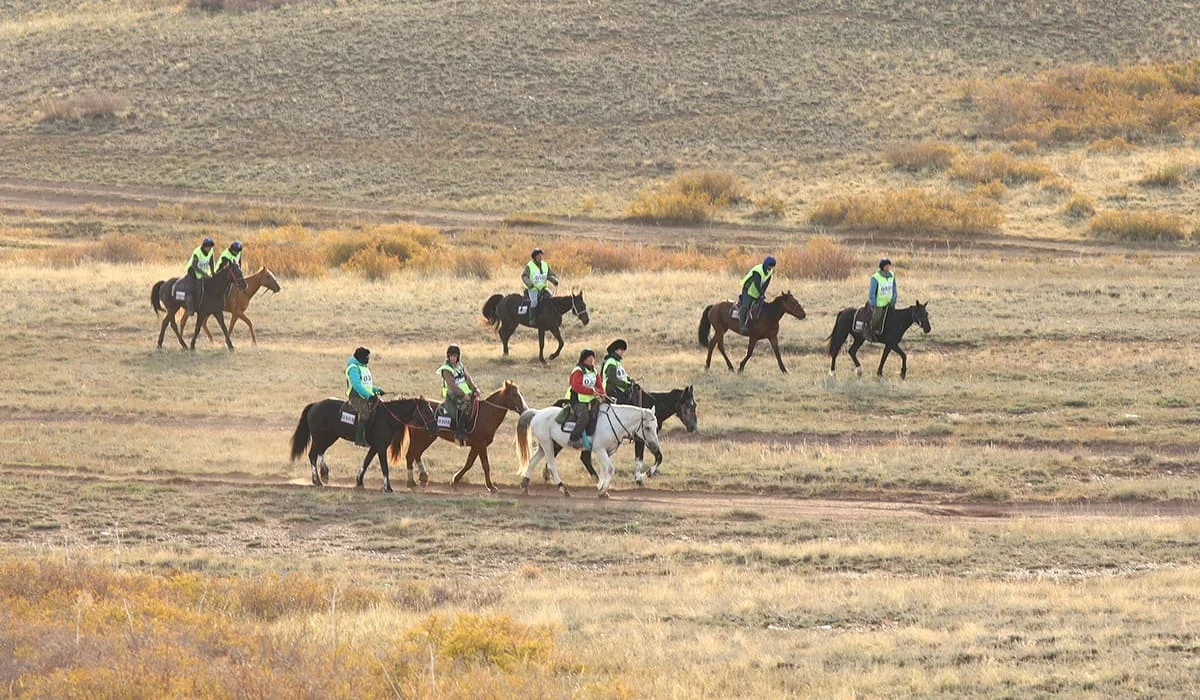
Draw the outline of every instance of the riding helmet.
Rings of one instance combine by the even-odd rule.
[[[535,257],[544,253],[544,251],[540,248],[534,248],[532,252],[531,253],[531,258],[537,258]]]
[[[764,259],[763,266],[765,268],[770,268],[776,266],[776,260],[773,256],[769,255]]]
[[[606,352],[609,355],[613,355],[617,350],[626,351],[628,347],[626,341],[622,339],[618,339],[614,341],[607,347]]]
[[[882,258],[879,262],[879,269],[882,270],[885,266],[893,264],[889,258]]]
[[[235,240],[230,245],[230,250],[236,253],[241,252],[243,248],[243,244],[239,241]]]
[[[452,355],[457,356],[461,358],[461,351],[458,345],[452,344],[447,348],[446,355],[448,359]]]
[[[213,247],[215,245],[214,240],[210,237],[206,236],[202,242],[202,247],[205,248]]]
[[[363,364],[368,364],[370,353],[369,349],[359,346],[361,347],[356,348],[353,354],[354,358]]]
[[[594,358],[596,357],[595,352],[589,348],[584,348],[581,352],[579,357],[578,364],[582,365],[585,359],[590,356]]]

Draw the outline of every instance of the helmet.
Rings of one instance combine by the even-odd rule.
[[[890,259],[885,257],[879,261],[879,269],[883,269],[886,265],[891,265],[892,263]]]
[[[579,358],[578,364],[582,365],[585,359],[589,356],[595,358],[596,355],[594,351],[589,348],[586,348],[581,351]]]
[[[353,354],[354,358],[363,364],[367,364],[369,360],[370,350],[362,346],[356,348]]]
[[[215,245],[214,240],[210,237],[206,236],[202,242],[202,247],[211,247]]]
[[[236,253],[241,252],[243,248],[243,244],[239,241],[235,240],[229,246],[230,250]]]
[[[621,339],[614,340],[607,348],[605,352],[609,355],[613,355],[617,350],[623,351],[627,350],[627,344],[625,340]]]
[[[767,255],[763,262],[763,266],[764,268],[776,266],[776,260],[772,255]]]
[[[544,251],[540,248],[534,248],[532,252],[531,253],[531,258],[537,258],[535,257],[544,253]]]
[[[461,359],[461,351],[458,345],[452,344],[448,346],[446,353],[447,358],[452,355],[459,356]]]

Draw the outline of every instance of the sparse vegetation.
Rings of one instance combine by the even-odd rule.
[[[745,188],[734,174],[717,171],[690,171],[678,174],[665,189],[644,191],[629,207],[626,215],[629,220],[655,224],[697,224],[711,221],[719,209],[741,203],[746,196]]]
[[[954,178],[970,182],[985,183],[998,180],[1007,185],[1015,185],[1042,180],[1054,176],[1054,171],[1044,163],[1033,160],[1018,158],[1007,152],[997,151],[990,153],[960,158],[955,162],[950,174]]]
[[[874,230],[914,234],[919,233],[959,234],[968,235],[992,232],[1003,223],[1003,215],[994,201],[977,196],[969,197],[950,192],[933,192],[916,189],[889,191],[879,195],[842,196],[828,199],[818,205],[810,215],[810,221],[817,225],[852,230]]]
[[[1122,137],[1118,136],[1107,139],[1102,139],[1091,142],[1086,149],[1088,153],[1122,154],[1127,153],[1135,149],[1135,146]]]
[[[1039,188],[1043,191],[1050,192],[1059,195],[1064,195],[1074,193],[1074,184],[1068,179],[1058,175],[1053,175],[1039,180]]]
[[[127,98],[108,91],[100,90],[88,90],[74,96],[59,98],[48,98],[42,101],[40,121],[47,123],[86,120],[123,118],[131,114],[131,104]]]
[[[1146,174],[1139,182],[1142,186],[1166,188],[1179,188],[1188,180],[1192,178],[1197,170],[1195,166],[1175,162],[1160,167]]]
[[[843,280],[850,276],[859,266],[858,260],[847,248],[828,236],[814,236],[807,241],[803,247],[781,252],[780,260],[788,275],[794,275],[802,279],[823,280]]]
[[[954,161],[961,153],[961,149],[952,144],[935,141],[925,141],[917,143],[894,144],[885,150],[885,159],[893,168],[911,172],[939,172],[951,167]]]
[[[972,196],[983,197],[998,201],[1002,199],[1008,192],[1008,188],[1001,180],[997,179],[990,182],[978,184],[972,191]]]
[[[1099,213],[1092,219],[1091,230],[1096,236],[1131,241],[1156,241],[1175,242],[1185,240],[1190,234],[1190,227],[1185,219],[1174,215],[1151,211],[1108,211]]]
[[[762,219],[779,219],[783,218],[787,215],[788,207],[787,202],[780,196],[776,194],[766,194],[755,198],[754,201],[755,210],[752,217]]]
[[[1067,217],[1076,219],[1090,218],[1096,214],[1095,201],[1090,197],[1083,194],[1075,194],[1067,203],[1063,208],[1063,212]]]

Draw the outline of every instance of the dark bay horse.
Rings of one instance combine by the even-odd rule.
[[[272,292],[277,293],[281,290],[281,286],[271,271],[263,266],[256,273],[246,276],[246,286],[244,290],[235,288],[231,290],[227,298],[224,310],[230,313],[231,319],[228,327],[230,335],[239,319],[243,320],[250,330],[253,345],[257,345],[254,327],[250,320],[244,313],[259,289],[264,287]],[[210,342],[214,340],[205,320],[203,329]],[[186,329],[188,318],[186,311],[180,324],[181,331]]]
[[[675,389],[669,392],[641,392],[639,387],[635,384],[634,396],[640,397],[639,407],[653,409],[657,420],[657,427],[660,432],[664,422],[673,416],[677,416],[689,434],[697,431],[697,406],[694,395],[694,387],[690,385],[683,389]],[[636,464],[634,480],[639,485],[643,484],[646,476],[653,477],[657,475],[658,465],[653,465],[649,472],[643,473],[645,444],[643,440],[634,438]],[[591,453],[587,451],[580,451],[580,460],[591,476],[598,478],[591,461]],[[544,479],[549,481],[550,474],[547,466],[543,473]],[[556,455],[562,447],[556,445]],[[558,403],[566,403],[564,399]]]
[[[307,450],[312,473],[312,485],[320,486],[329,481],[329,469],[324,454],[339,438],[353,443],[355,438],[355,424],[343,421],[343,413],[348,403],[342,399],[331,398],[306,405],[302,411],[291,444],[291,461],[295,461]],[[363,488],[365,472],[374,457],[378,455],[384,482],[383,491],[392,492],[386,448],[396,436],[403,434],[405,427],[412,425],[424,426],[419,408],[427,402],[422,398],[410,398],[379,402],[365,431],[369,447],[357,478],[356,487]]]
[[[488,449],[494,439],[496,433],[509,411],[519,415],[529,408],[516,383],[506,381],[502,387],[476,402],[470,409],[463,410],[460,414],[460,420],[470,421],[467,445],[470,449],[465,465],[453,477],[451,487],[456,486],[478,458],[481,463],[487,489],[494,494],[498,492],[491,479]],[[420,486],[428,484],[428,474],[422,457],[425,452],[439,437],[450,442],[455,442],[454,430],[442,429],[435,435],[429,434],[424,427],[410,426],[407,431],[395,434],[391,441],[391,459],[397,461],[401,453],[405,453],[408,477],[407,485],[410,489],[418,486],[413,476],[414,461],[419,465]],[[417,411],[423,416],[433,417],[438,404],[423,400]]]
[[[191,340],[190,349],[194,350],[200,327],[210,315],[215,316],[224,335],[227,348],[232,351],[234,347],[229,336],[229,331],[225,323],[223,313],[227,293],[233,285],[245,290],[248,285],[239,265],[234,263],[227,265],[216,272],[213,276],[202,281],[203,295],[196,308],[197,324]],[[175,332],[182,348],[188,349],[176,320],[179,309],[186,306],[185,301],[176,298],[173,289],[178,278],[171,278],[167,280],[157,282],[152,286],[151,303],[156,313],[165,311],[166,315],[162,320],[158,342],[158,348],[162,347],[166,330],[169,325]]]
[[[524,294],[493,295],[486,301],[481,313],[484,318],[498,334],[503,344],[503,355],[509,355],[509,340],[519,325],[536,328],[538,332],[539,359],[543,362],[547,361],[544,355],[545,335],[548,330],[557,341],[558,346],[549,359],[556,359],[565,345],[559,330],[564,316],[569,312],[573,314],[586,326],[589,322],[588,310],[582,291],[566,296],[551,297],[540,302],[536,327],[525,320],[518,321],[518,306],[528,299]]]
[[[902,359],[901,379],[905,379],[907,372],[907,355],[898,345],[909,328],[915,323],[927,334],[932,332],[926,306],[917,300],[916,304],[907,308],[889,310],[884,321],[882,339],[874,342],[882,342],[884,348],[876,375],[882,378],[884,365],[891,351],[895,351]],[[858,308],[846,308],[837,314],[833,331],[829,337],[826,352],[831,359],[830,374],[834,374],[836,366],[836,358],[848,336],[853,336],[855,342],[849,347],[848,352],[855,365],[856,371],[861,377],[861,366],[856,353],[866,340],[865,334],[853,331],[854,318]]]
[[[778,333],[781,319],[785,313],[802,320],[806,317],[806,312],[795,297],[788,291],[763,305],[760,315],[750,323],[748,336],[749,340],[747,352],[738,367],[738,373],[742,372],[753,352],[758,341],[765,338],[770,342],[781,372],[787,373],[779,350]],[[706,307],[702,313],[699,326],[699,344],[707,349],[706,370],[710,367],[714,348],[719,348],[729,369],[733,371],[733,365],[725,350],[724,337],[729,330],[741,334],[739,321],[732,316],[732,310],[736,307],[733,301],[723,301]],[[714,333],[710,341],[709,336],[710,327]]]

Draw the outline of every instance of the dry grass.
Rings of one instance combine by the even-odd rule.
[[[1034,80],[1002,79],[974,85],[970,92],[980,111],[986,133],[1006,139],[1029,139],[1042,143],[1059,143],[1118,138],[1132,140],[1160,137],[1176,138],[1190,130],[1200,121],[1200,60],[1188,63],[1145,64],[1116,69],[1097,66],[1081,66],[1046,72]]]
[[[987,183],[997,179],[1008,186],[1043,180],[1055,176],[1054,171],[1047,165],[1039,161],[1018,158],[1007,152],[996,151],[986,154],[962,157],[955,162],[950,174],[953,178],[969,182]]]
[[[1187,220],[1179,216],[1160,212],[1148,211],[1109,211],[1099,213],[1091,221],[1091,232],[1100,237],[1131,241],[1153,241],[1176,242],[1186,240],[1191,235],[1191,228]]]
[[[751,216],[757,219],[781,219],[786,217],[789,209],[788,205],[785,199],[777,194],[766,194],[754,198],[753,203],[755,208],[754,212]]]
[[[894,144],[886,149],[884,155],[885,159],[893,168],[910,172],[940,172],[950,167],[961,153],[961,149],[957,146],[949,143],[934,141],[925,141],[917,143]]]
[[[951,192],[933,192],[916,189],[888,191],[879,195],[842,196],[826,199],[810,213],[810,220],[813,224],[851,230],[873,230],[904,233],[928,233],[968,235],[993,232],[1003,223],[1003,215],[995,202],[979,197],[969,197]]]
[[[1075,219],[1091,218],[1096,214],[1095,201],[1089,196],[1082,194],[1076,194],[1067,202],[1062,211],[1064,215],[1070,218]]]
[[[114,93],[102,90],[89,90],[74,96],[59,98],[48,98],[42,101],[40,121],[47,123],[70,121],[125,118],[131,114],[131,104],[129,99]]]
[[[980,183],[973,188],[971,194],[977,197],[983,197],[998,201],[1004,198],[1010,189],[1001,181],[997,179],[987,183]]]
[[[665,188],[645,191],[630,204],[626,212],[626,218],[632,221],[655,224],[697,224],[711,221],[719,210],[742,203],[748,195],[746,188],[734,174],[721,171],[689,171],[676,175]]]
[[[1059,195],[1065,195],[1074,193],[1075,189],[1074,184],[1068,179],[1059,175],[1052,175],[1039,181],[1039,189]]]
[[[266,10],[275,10],[290,5],[296,4],[305,0],[187,0],[186,8],[211,13],[218,13],[225,12],[237,14]]]
[[[1174,162],[1159,167],[1149,172],[1139,180],[1139,184],[1149,187],[1170,188],[1180,188],[1188,181],[1192,179],[1200,169],[1196,165]]]
[[[788,275],[810,280],[845,280],[860,266],[857,257],[848,249],[829,236],[816,236],[809,239],[802,248],[781,251],[779,258],[781,267]]]
[[[1087,153],[1123,154],[1134,150],[1136,146],[1120,136],[1110,138],[1097,140],[1089,143],[1086,149]]]

